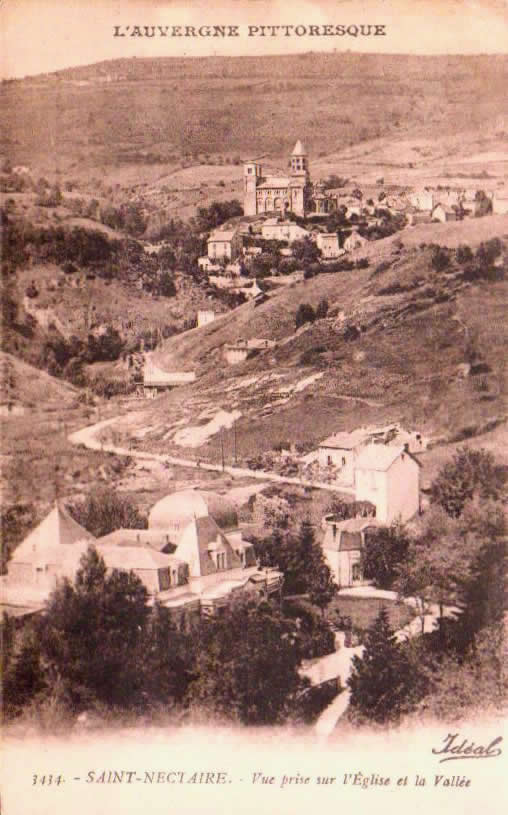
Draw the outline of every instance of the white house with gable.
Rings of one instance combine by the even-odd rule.
[[[368,501],[376,505],[376,518],[379,522],[389,524],[396,520],[407,521],[420,511],[420,462],[403,446],[395,446],[379,444],[370,444],[360,452],[355,462],[355,492],[357,501]]]

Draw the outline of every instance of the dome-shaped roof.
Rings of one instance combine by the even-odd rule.
[[[190,489],[175,492],[164,497],[153,506],[150,512],[148,521],[150,529],[164,530],[178,534],[190,522],[196,519],[211,516],[218,526],[223,529],[229,529],[238,526],[238,518],[234,505],[224,496],[212,492]]]

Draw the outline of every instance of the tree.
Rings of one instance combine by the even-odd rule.
[[[318,261],[321,256],[321,250],[317,247],[316,243],[306,236],[302,239],[298,239],[291,244],[291,248],[293,256],[298,262],[309,264]]]
[[[272,551],[273,562],[284,574],[284,593],[288,595],[293,594],[308,594],[312,602],[320,608],[322,613],[336,592],[336,586],[326,563],[321,546],[316,542],[313,529],[309,521],[303,521],[296,535],[290,532],[280,539]]]
[[[139,667],[145,647],[145,632],[149,610],[147,606],[148,594],[140,579],[132,573],[114,571],[108,575],[104,561],[95,548],[91,546],[83,557],[73,585],[68,580],[59,585],[49,598],[47,612],[41,620],[38,632],[41,652],[47,664],[47,672],[52,681],[58,680],[63,682],[76,709],[94,702],[126,708],[138,705],[142,702],[143,672]]]
[[[389,623],[387,610],[383,607],[368,630],[366,635],[364,652],[361,657],[354,655],[352,663],[352,671],[347,683],[351,692],[350,703],[353,715],[379,724],[389,721],[397,721],[410,706],[410,700],[415,688],[416,678],[410,668],[410,664],[404,651],[396,641]]]
[[[423,634],[425,629],[425,615],[430,612],[432,602],[439,607],[439,620],[441,632],[445,605],[458,605],[461,600],[461,587],[467,577],[471,546],[468,541],[463,540],[456,521],[448,516],[441,507],[433,507],[426,516],[420,533],[412,539],[406,551],[406,556],[397,569],[398,575],[394,585],[403,597],[415,599],[417,611],[421,619]]]
[[[2,693],[3,713],[7,718],[11,718],[21,713],[23,708],[27,705],[46,689],[47,685],[41,661],[40,643],[34,630],[29,626],[22,631],[19,642],[14,645],[11,641],[9,659],[2,674]]]
[[[298,673],[300,658],[296,644],[298,636],[295,622],[286,618],[268,603],[260,604],[243,598],[225,609],[220,617],[203,620],[196,634],[197,643],[196,677],[190,684],[188,698],[191,709],[204,710],[209,714],[250,725],[271,725],[284,722],[294,710],[298,694],[307,686]]]
[[[395,521],[391,526],[378,528],[368,533],[365,538],[365,545],[362,550],[361,557],[362,571],[365,578],[373,581],[378,588],[390,590],[397,576],[397,567],[405,560],[410,541],[409,536],[404,526]]]
[[[297,329],[303,325],[308,322],[314,322],[316,318],[316,315],[313,308],[310,304],[306,303],[301,303],[299,306],[295,316],[295,325]]]
[[[160,702],[166,706],[182,703],[193,674],[195,655],[194,639],[178,630],[170,615],[169,611],[156,602],[147,622],[147,626],[142,667],[145,675],[144,690],[152,703]]]
[[[327,300],[324,297],[319,303],[316,310],[316,319],[322,319],[326,317],[329,309],[329,305]]]
[[[96,537],[101,537],[108,534],[117,529],[124,528],[147,529],[147,520],[129,500],[119,496],[110,489],[94,489],[84,501],[69,508],[72,515],[77,522],[83,526]]]
[[[508,561],[508,543],[506,537],[506,518],[503,506],[498,502],[476,500],[466,503],[461,517],[457,522],[458,534],[465,550],[469,554],[467,575],[461,586],[463,611],[460,621],[466,640],[474,645],[479,632],[488,627],[500,624],[508,607],[508,598],[506,578]]]
[[[170,274],[167,271],[162,273],[161,277],[160,277],[157,289],[159,295],[166,297],[175,297],[177,290],[174,281]]]
[[[490,498],[497,500],[501,497],[504,484],[504,475],[491,453],[485,450],[475,450],[464,447],[459,449],[452,459],[443,466],[431,486],[431,501],[443,507],[450,516],[457,517],[462,513],[465,503],[476,495],[484,499]]]

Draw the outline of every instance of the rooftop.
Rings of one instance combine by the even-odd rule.
[[[379,444],[370,444],[362,450],[356,462],[356,469],[363,469],[381,471],[385,471],[389,469],[398,457],[404,453],[404,447]]]
[[[292,156],[305,156],[308,154],[307,153],[303,144],[300,139],[298,139],[294,147],[292,152]]]
[[[364,442],[368,435],[362,430],[356,430],[351,432],[338,432],[328,437],[320,443],[319,447],[327,447],[339,449],[351,450]]]
[[[208,242],[226,241],[230,241],[235,237],[236,233],[236,229],[224,230],[219,229],[211,233]]]
[[[94,536],[74,520],[63,505],[56,501],[54,507],[46,517],[25,539],[15,550],[12,557],[13,561],[22,561],[25,557],[33,561],[33,556],[56,546],[76,544],[81,541],[94,540]]]

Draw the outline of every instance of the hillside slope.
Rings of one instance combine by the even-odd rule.
[[[505,281],[466,281],[451,249],[449,266],[437,272],[433,263],[434,248],[419,240],[418,228],[404,234],[369,245],[370,266],[365,269],[317,277],[283,290],[261,305],[247,304],[208,326],[169,339],[155,355],[157,364],[168,370],[177,366],[196,370],[198,382],[159,399],[127,417],[118,427],[148,449],[172,451],[188,447],[201,457],[220,458],[222,446],[228,461],[234,454],[243,459],[287,441],[312,445],[332,432],[365,424],[401,420],[407,427],[417,427],[433,437],[465,437],[502,418],[505,410],[504,367],[506,285]],[[239,339],[266,338],[276,340],[276,346],[232,367],[224,359],[224,345]],[[315,307],[323,299],[328,300],[328,315],[295,331],[295,311],[303,301]],[[508,217],[484,218],[475,242],[496,236],[508,238]],[[475,243],[470,221],[441,232],[441,244]]]
[[[233,161],[243,156],[270,153],[273,158],[285,160],[297,136],[303,139],[314,157],[330,155],[379,137],[415,137],[428,143],[423,152],[415,152],[409,160],[418,163],[435,140],[454,138],[456,146],[437,152],[452,158],[470,131],[484,139],[495,130],[499,110],[503,109],[508,70],[508,59],[503,56],[420,56],[341,53],[328,54],[310,53],[297,56],[187,59],[158,58],[117,60],[4,83],[0,90],[3,111],[2,147],[13,163],[37,166],[42,172],[68,174],[85,179],[96,171],[95,185],[115,170],[118,183],[148,182],[179,165],[183,156],[194,161],[197,156]],[[400,152],[392,150],[391,164],[400,164]],[[389,167],[390,157],[385,155],[382,162]],[[375,151],[367,160],[376,163]]]

